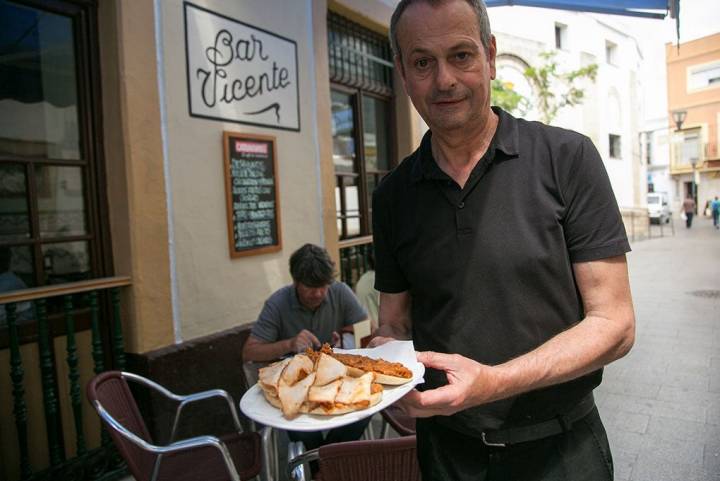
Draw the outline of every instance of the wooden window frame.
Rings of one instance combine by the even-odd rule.
[[[21,164],[25,170],[26,192],[31,235],[29,239],[4,241],[0,244],[7,247],[28,246],[33,252],[34,279],[36,287],[44,286],[45,273],[41,246],[67,242],[88,241],[89,265],[92,279],[114,275],[109,216],[103,148],[102,102],[100,79],[98,16],[98,0],[12,0],[16,4],[71,18],[74,36],[75,73],[77,85],[77,101],[79,144],[80,152],[79,159],[59,159],[0,154],[0,163]],[[63,237],[40,237],[35,172],[36,165],[77,166],[81,168],[83,180],[86,234]],[[37,323],[33,320],[18,325],[21,343],[34,342],[37,338]],[[49,315],[53,337],[65,334],[64,322],[52,322],[61,319],[62,313]],[[0,348],[7,347],[7,330],[4,325],[0,330]],[[80,316],[75,331],[89,328],[87,316]],[[80,309],[79,314],[85,313],[86,309]]]

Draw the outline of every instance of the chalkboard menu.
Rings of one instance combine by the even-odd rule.
[[[231,257],[239,257],[277,251],[281,249],[280,209],[278,202],[278,189],[275,137],[224,132],[223,140],[224,146],[224,168],[226,184],[227,219],[229,244]]]

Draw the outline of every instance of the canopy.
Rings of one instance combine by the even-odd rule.
[[[590,12],[654,18],[664,18],[669,12],[672,18],[676,18],[677,10],[679,6],[679,0],[486,0],[487,7],[504,6],[510,6],[514,5]]]

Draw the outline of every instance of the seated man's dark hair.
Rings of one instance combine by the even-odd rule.
[[[321,287],[331,283],[334,276],[334,263],[325,249],[309,243],[302,246],[291,255],[289,262],[291,275],[294,281],[310,287]]]

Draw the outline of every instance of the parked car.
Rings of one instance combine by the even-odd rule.
[[[648,193],[647,199],[649,215],[651,223],[669,223],[671,214],[668,198],[668,194],[664,192],[659,192],[655,193]]]

